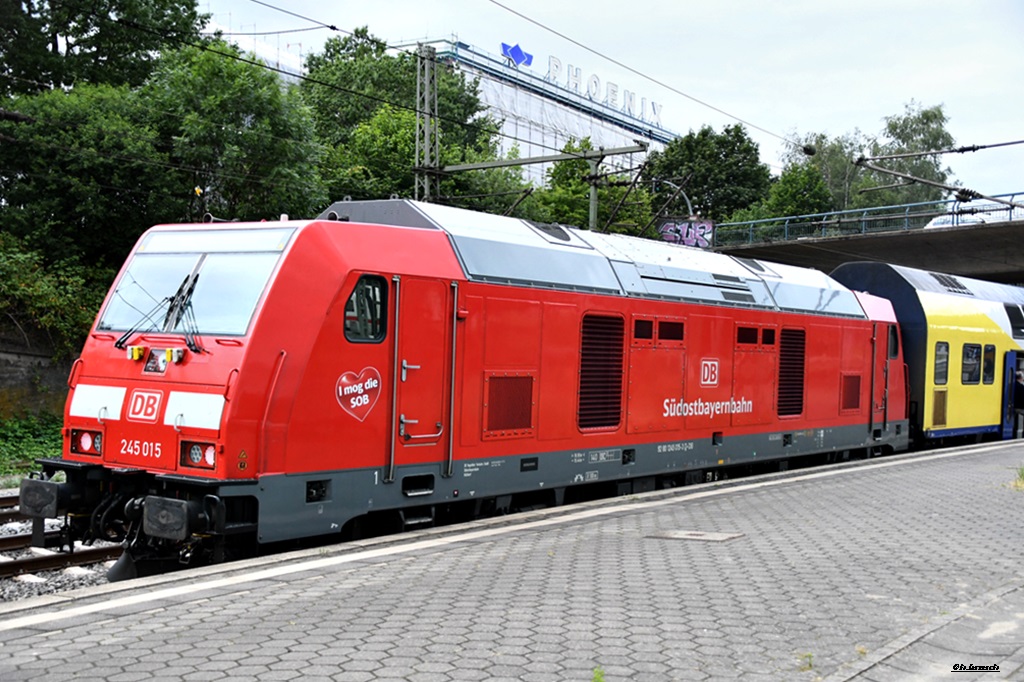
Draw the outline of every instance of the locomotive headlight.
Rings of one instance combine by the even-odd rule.
[[[215,449],[213,445],[209,445],[205,448],[204,457],[205,461],[208,466],[214,466],[215,462]]]
[[[93,442],[92,435],[88,432],[81,432],[79,439],[79,446],[81,450],[87,452],[91,450]]]
[[[203,460],[203,450],[199,444],[192,444],[189,450],[188,456],[191,463],[197,465],[201,464]]]

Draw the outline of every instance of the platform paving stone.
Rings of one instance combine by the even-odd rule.
[[[929,679],[1024,680],[1024,492],[1013,485],[1024,447],[1014,442],[938,457],[926,454],[877,459],[867,463],[611,500],[311,553],[287,559],[295,565],[353,553],[353,561],[245,579],[266,565],[207,569],[119,586],[97,596],[85,594],[0,612],[0,681],[49,681],[82,677],[117,680],[324,680],[357,682],[511,680],[545,682],[612,680],[876,681]],[[70,615],[5,631],[3,620],[63,610]],[[963,675],[954,665],[1000,665],[999,671]],[[680,532],[735,534],[731,540],[704,541]],[[191,586],[154,601],[144,597],[178,585]],[[92,612],[73,609],[106,602],[111,606]]]

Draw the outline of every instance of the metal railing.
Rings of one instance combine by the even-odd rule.
[[[804,239],[920,229],[927,227],[943,227],[1024,219],[1024,209],[991,202],[947,200],[805,215],[774,218],[743,222],[718,224],[714,230],[714,248],[745,244],[766,243]],[[1016,203],[1022,203],[1024,195],[1019,193],[995,196]]]

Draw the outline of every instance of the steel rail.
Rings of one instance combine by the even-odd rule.
[[[24,574],[90,564],[118,558],[123,551],[123,547],[117,545],[113,546],[81,549],[70,553],[56,553],[48,555],[22,558],[4,562],[0,562],[0,578],[11,577]]]

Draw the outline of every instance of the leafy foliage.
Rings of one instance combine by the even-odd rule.
[[[330,198],[376,199],[394,196],[413,197],[415,190],[414,162],[415,158],[417,57],[407,52],[391,53],[384,42],[370,35],[365,26],[349,36],[327,40],[323,52],[307,57],[308,80],[303,81],[302,92],[312,111],[318,137],[327,147],[322,171]],[[438,114],[441,165],[496,159],[498,124],[484,115],[476,84],[440,61],[434,66],[438,90]],[[520,171],[507,168],[454,174],[441,179],[440,194],[447,197],[475,197],[459,204],[478,209],[489,205],[481,195],[515,195],[527,188]]]
[[[886,117],[883,133],[871,144],[871,156],[879,156],[948,149],[955,145],[955,138],[944,128],[949,119],[944,113],[941,105],[925,108],[912,100],[906,107],[903,114]],[[875,165],[933,182],[945,184],[952,170],[942,167],[941,156],[928,155],[899,159],[880,160]],[[907,186],[873,192],[872,205],[889,205],[941,200],[947,192],[941,188],[919,183]],[[891,185],[898,180],[890,175],[872,171],[865,174],[864,187]]]
[[[858,130],[833,138],[817,132],[804,136],[800,143],[813,145],[818,152],[808,161],[821,172],[833,198],[832,209],[843,210],[942,200],[946,192],[942,188],[920,183],[891,187],[902,182],[898,177],[856,166],[854,162],[866,151],[870,157],[942,150],[955,146],[954,137],[946,130],[947,118],[941,105],[929,107],[910,101],[902,114],[885,117],[884,128],[875,136],[864,135]],[[874,165],[937,183],[949,184],[951,169],[943,166],[939,155],[929,155],[910,158],[879,160]],[[803,162],[802,154],[796,148],[785,158],[788,163]]]
[[[31,463],[35,458],[52,457],[58,456],[62,449],[61,419],[58,415],[42,414],[15,419],[0,420],[0,477],[26,473],[35,467]]]
[[[209,16],[198,14],[195,0],[36,0],[32,2],[0,0],[0,73],[0,94],[27,93],[84,83],[138,86],[145,80],[157,59],[159,51],[174,40],[195,40],[207,21]]]
[[[33,118],[31,123],[0,122],[0,209],[0,223],[5,231],[24,239],[29,247],[51,262],[74,256],[87,263],[113,268],[120,265],[134,241],[151,222],[169,219],[176,214],[168,181],[167,155],[161,151],[157,132],[147,123],[137,94],[126,87],[82,84],[68,92],[57,90],[19,97],[14,103],[19,111]]]
[[[832,211],[832,197],[821,173],[817,167],[808,163],[800,163],[787,166],[776,181],[772,183],[768,198],[749,208],[738,211],[731,216],[728,222],[739,222],[791,216],[810,215]]]
[[[537,194],[537,202],[543,209],[549,221],[581,227],[590,227],[590,178],[592,171],[589,161],[581,158],[557,162],[547,171],[547,186]],[[642,187],[635,187],[626,197],[631,178],[625,173],[604,174],[599,170],[598,175],[603,175],[599,182],[598,197],[597,230],[638,234],[649,221],[652,200],[648,191]],[[564,154],[593,150],[593,145],[588,137],[578,141],[570,140],[562,150]]]
[[[5,323],[11,323],[23,338],[27,346],[31,347],[33,338],[42,333],[59,356],[67,357],[76,352],[89,329],[105,293],[106,285],[113,273],[93,271],[78,264],[72,259],[46,265],[41,255],[27,249],[14,237],[0,233],[0,311]]]
[[[818,169],[829,191],[831,198],[831,210],[839,211],[855,208],[861,200],[857,192],[863,181],[863,171],[853,163],[868,145],[866,137],[858,130],[831,139],[823,133],[815,133],[804,136],[800,141],[801,146],[811,146],[817,151],[809,160],[798,147],[793,147],[785,159],[788,165],[809,163]]]
[[[318,171],[321,148],[314,139],[313,120],[296,87],[283,86],[274,74],[254,63],[236,58],[241,56],[237,48],[221,42],[213,42],[201,48],[190,46],[166,55],[139,93],[146,101],[153,128],[159,131],[161,146],[176,169],[169,193],[178,198],[179,218],[198,222],[207,211],[219,217],[257,220],[285,213],[301,216],[313,214],[326,204],[327,199]]]
[[[725,127],[721,133],[717,133],[709,126],[702,127],[700,131],[677,138],[668,143],[663,151],[652,153],[644,175],[647,182],[670,180],[678,184],[685,183],[684,191],[690,200],[694,212],[717,221],[723,221],[734,212],[751,206],[767,198],[770,185],[770,173],[768,167],[759,161],[758,147],[740,124]],[[678,198],[669,209],[671,213],[686,215],[689,211],[684,199]],[[666,186],[658,193],[667,199],[673,190]]]

